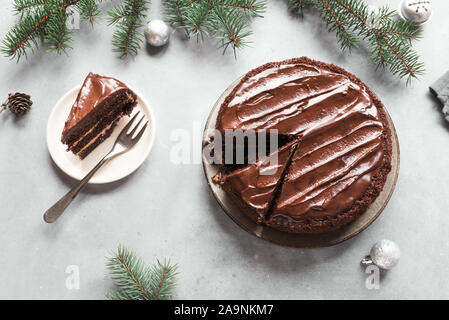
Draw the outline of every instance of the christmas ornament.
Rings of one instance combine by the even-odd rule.
[[[29,95],[22,93],[13,93],[15,94],[10,93],[7,100],[1,105],[0,109],[0,113],[5,109],[9,109],[11,112],[17,116],[21,116],[28,112],[31,108],[32,102]]]
[[[400,15],[404,20],[408,20],[422,24],[430,20],[432,16],[433,12],[432,5],[430,0],[402,0],[398,11]]]
[[[374,264],[378,266],[379,268],[388,270],[392,268],[399,262],[400,256],[400,250],[398,246],[392,241],[388,240],[382,240],[378,242],[371,248],[370,255],[365,257],[362,261],[362,265],[369,265]]]
[[[168,41],[170,36],[170,29],[169,27],[164,21],[160,20],[151,20],[147,25],[144,31],[145,36],[148,43],[153,46],[157,46],[157,47],[165,45]]]

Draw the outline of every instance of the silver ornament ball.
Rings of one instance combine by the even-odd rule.
[[[399,11],[400,16],[405,20],[410,20],[422,24],[428,21],[431,17],[433,13],[432,3],[431,0],[402,0],[400,4]]]
[[[383,269],[390,269],[394,267],[399,261],[400,257],[400,250],[398,246],[392,241],[388,240],[381,240],[375,244],[371,249],[370,253],[370,257],[373,263],[379,267]]]
[[[166,44],[169,40],[170,36],[170,28],[164,21],[160,20],[152,20],[146,26],[144,31],[145,37],[148,43],[153,46],[162,46]]]

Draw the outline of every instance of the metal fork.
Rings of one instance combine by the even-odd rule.
[[[130,150],[141,138],[148,124],[148,120],[134,138],[133,137],[145,116],[142,117],[132,130],[128,133],[129,130],[140,112],[139,110],[136,114],[121,131],[109,153],[74,187],[64,196],[49,209],[45,213],[43,217],[45,222],[50,223],[55,222],[78,194],[84,187],[96,172],[108,161]]]

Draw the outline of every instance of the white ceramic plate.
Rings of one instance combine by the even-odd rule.
[[[72,153],[66,151],[66,146],[61,141],[61,136],[65,122],[74,103],[81,86],[78,86],[68,92],[57,102],[52,111],[48,120],[46,134],[48,150],[52,158],[58,167],[68,175],[75,179],[80,180],[108,153],[121,130],[136,112],[140,111],[149,120],[149,124],[144,134],[139,142],[130,150],[124,154],[107,162],[92,178],[89,183],[96,184],[101,184],[113,182],[122,179],[135,171],[145,160],[149,154],[153,145],[155,137],[155,123],[154,116],[146,100],[131,87],[138,97],[138,104],[134,109],[131,117],[123,117],[115,128],[111,136],[90,153],[85,159],[81,160]]]

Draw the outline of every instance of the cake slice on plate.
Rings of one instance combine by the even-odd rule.
[[[111,135],[115,126],[120,118],[131,113],[137,102],[137,95],[123,83],[116,79],[95,74],[89,73],[84,82],[73,105],[63,130],[61,141],[68,146],[68,151],[72,152],[80,158],[83,159],[101,143]]]

